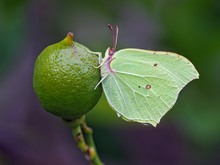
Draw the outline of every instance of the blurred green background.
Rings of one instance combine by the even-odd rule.
[[[103,96],[97,105],[87,116],[88,124],[94,128],[94,134],[98,150],[105,164],[124,165],[138,165],[142,164],[157,165],[216,165],[220,164],[220,72],[220,1],[216,0],[136,0],[106,1],[102,0],[84,1],[69,0],[65,1],[33,0],[28,1],[22,0],[0,0],[0,7],[0,164],[7,165],[52,165],[56,164],[69,165],[84,165],[88,164],[72,140],[71,131],[64,125],[60,119],[44,111],[37,100],[32,88],[32,77],[34,62],[38,55],[46,46],[59,41],[71,30],[74,34],[76,41],[85,45],[92,50],[104,53],[107,47],[111,46],[111,35],[107,26],[108,22],[119,26],[119,37],[117,49],[134,47],[143,49],[169,51],[178,53],[190,59],[200,73],[200,79],[192,82],[181,92],[176,104],[162,120],[158,127],[154,128],[133,123],[128,123],[119,118],[109,106]]]

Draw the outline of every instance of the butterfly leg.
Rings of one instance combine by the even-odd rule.
[[[95,68],[99,68],[101,63],[102,63],[102,53],[100,52],[95,52],[91,51],[88,49],[86,49],[86,51],[93,54],[98,55],[99,61],[99,66],[98,67],[94,66]]]
[[[98,52],[94,52],[97,56],[98,54],[99,61],[99,65],[98,66],[94,66],[94,68],[99,68],[103,65],[104,61],[102,61],[102,53]]]
[[[93,67],[95,68],[99,68],[105,63],[107,59],[103,59],[101,63],[99,64],[101,65],[95,66]]]
[[[92,52],[97,55],[98,55],[99,60],[99,64],[103,63],[102,62],[102,53],[100,52]]]
[[[105,76],[101,78],[101,79],[97,84],[94,89],[95,90],[104,80],[108,75],[107,73]]]

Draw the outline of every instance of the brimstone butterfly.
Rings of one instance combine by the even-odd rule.
[[[109,104],[116,112],[120,116],[125,120],[147,124],[155,126],[159,123],[161,119],[174,105],[178,97],[179,92],[183,89],[184,86],[194,79],[199,79],[199,74],[191,62],[184,57],[175,53],[158,51],[153,51],[138,49],[131,49],[131,48],[115,51],[118,33],[118,27],[115,25],[115,34],[111,25],[108,25],[112,33],[113,47],[106,50],[105,56],[100,65],[101,69],[101,76],[102,78],[98,86],[101,82],[106,97]]]

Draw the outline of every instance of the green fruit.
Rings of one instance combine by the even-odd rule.
[[[35,63],[34,73],[33,80],[33,86],[36,94],[45,110],[56,115],[61,117],[65,119],[72,119],[80,117],[85,114],[93,108],[98,101],[102,93],[101,86],[94,90],[94,88],[100,80],[100,70],[94,67],[99,65],[98,60],[97,54],[91,51],[86,47],[74,41],[73,40],[73,33],[68,33],[67,37],[63,40],[55,44],[49,46],[42,51],[38,57]]]

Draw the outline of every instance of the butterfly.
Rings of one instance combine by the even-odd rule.
[[[101,81],[96,85],[102,84],[103,90],[109,104],[117,114],[125,120],[135,122],[156,126],[164,115],[173,107],[181,90],[191,81],[199,78],[199,73],[191,62],[186,58],[175,53],[159,51],[154,51],[131,48],[124,49],[117,51],[116,50],[118,35],[118,28],[115,24],[114,28],[110,25],[108,25],[112,33],[112,47],[107,49],[104,58],[100,61],[101,73]]]

